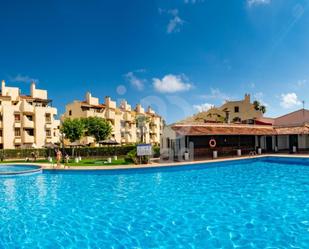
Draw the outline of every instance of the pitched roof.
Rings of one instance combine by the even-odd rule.
[[[238,124],[209,124],[199,125],[193,124],[195,125],[175,125],[171,128],[179,135],[189,135],[193,136],[204,135],[275,135],[276,133],[275,129],[271,126],[248,125]]]
[[[277,118],[275,118],[274,125],[277,126],[290,126],[301,125],[307,122],[309,123],[309,110],[305,109],[301,109],[296,111],[295,111],[279,117]]]
[[[309,134],[309,123],[302,126],[286,127],[276,127],[275,129],[278,135],[284,135],[301,134]]]

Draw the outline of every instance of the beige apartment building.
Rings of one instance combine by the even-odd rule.
[[[118,107],[115,100],[114,102],[110,97],[105,97],[104,104],[100,104],[99,98],[94,97],[88,92],[84,101],[75,101],[67,105],[65,113],[62,117],[62,121],[68,118],[76,118],[99,117],[106,119],[111,123],[113,130],[111,139],[114,140],[120,144],[129,144],[141,142],[141,133],[144,132],[144,142],[154,144],[160,144],[160,137],[162,132],[163,122],[162,118],[153,111],[150,106],[146,111],[139,103],[134,110],[124,99]],[[137,117],[141,115],[147,118],[143,129],[140,126],[137,121]],[[94,139],[91,137],[86,137],[81,141],[85,144],[94,144]]]
[[[1,85],[0,106],[0,148],[4,149],[27,148],[40,148],[49,143],[59,143],[59,131],[60,121],[56,119],[57,109],[50,106],[51,100],[48,99],[48,94],[46,90],[36,89],[35,83],[32,83],[30,89],[30,95],[21,95],[21,90],[16,87],[7,87],[5,81],[2,81]]]
[[[207,111],[199,113],[182,121],[178,122],[181,123],[227,123],[254,122],[254,120],[263,118],[263,114],[260,110],[256,110],[254,105],[255,104],[251,103],[250,94],[245,94],[244,99],[236,101],[226,101],[222,106],[218,107],[213,106],[212,108]]]

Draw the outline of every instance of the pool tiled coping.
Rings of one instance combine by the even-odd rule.
[[[139,165],[126,165],[104,166],[77,166],[65,167],[62,165],[58,169],[55,164],[53,167],[51,164],[25,163],[14,163],[14,165],[27,165],[27,164],[40,166],[44,169],[53,170],[57,170],[61,171],[66,170],[109,170],[132,169],[151,168],[178,166],[190,165],[210,163],[232,161],[250,159],[257,158],[272,157],[276,157],[299,158],[309,158],[309,154],[262,154],[264,155],[251,156],[233,157],[229,157],[214,159],[201,160],[191,161],[178,162],[168,163],[153,163],[146,165],[145,164]],[[6,163],[9,164],[11,163]]]

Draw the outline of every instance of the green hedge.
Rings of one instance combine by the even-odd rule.
[[[130,151],[136,147],[133,145],[126,146],[104,147],[94,147],[74,148],[74,154],[83,157],[98,157],[115,156],[113,155],[121,156],[125,155]],[[55,156],[55,150],[51,149],[2,149],[0,152],[0,159],[25,159],[26,157],[30,157],[33,152],[40,158],[47,157],[48,155]],[[65,153],[71,156],[73,148],[65,148]]]
[[[74,148],[74,155],[77,155],[83,157],[98,157],[115,156],[113,155],[121,156],[125,155],[130,151],[136,147],[137,146],[131,145],[126,145],[128,146],[102,147],[90,147],[78,148]],[[65,148],[65,153],[71,156],[72,154],[72,148]]]

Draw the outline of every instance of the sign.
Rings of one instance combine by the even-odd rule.
[[[137,156],[151,156],[152,154],[152,145],[150,144],[140,144],[138,145],[137,146]]]

